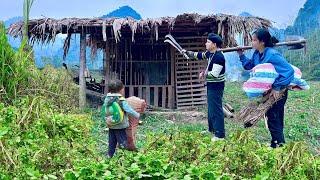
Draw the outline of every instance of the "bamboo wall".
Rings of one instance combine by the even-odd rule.
[[[174,108],[174,90],[173,92],[174,84],[174,65],[171,56],[170,46],[164,43],[160,40],[156,42],[150,42],[150,39],[147,38],[143,39],[138,39],[133,44],[130,39],[124,39],[117,43],[110,43],[106,49],[108,57],[105,58],[109,61],[108,67],[109,71],[107,77],[111,79],[121,79],[125,86],[126,97],[135,96],[145,99],[149,105],[156,107],[167,108]]]
[[[183,57],[177,50],[174,54],[175,56],[175,62],[176,94],[176,105],[177,109],[185,109],[200,106],[206,104],[206,89],[204,85],[204,79],[199,79],[199,72],[206,70],[207,60],[202,61],[196,60],[188,60]],[[177,40],[181,46],[188,50],[195,51],[204,51],[205,47],[206,37],[188,37],[186,38],[180,38]]]
[[[145,99],[149,105],[156,107],[173,109],[174,108],[183,109],[200,106],[206,104],[206,89],[204,86],[204,80],[200,80],[198,76],[201,71],[205,70],[207,61],[189,60],[185,59],[182,55],[173,48],[167,44],[163,44],[163,38],[156,42],[152,42],[148,39],[138,39],[135,43],[131,43],[131,38],[117,43],[110,43],[106,49],[107,61],[109,58],[109,64],[106,65],[110,71],[105,76],[111,79],[117,78],[122,80],[125,86],[126,97],[135,96]],[[177,38],[177,41],[186,49],[194,51],[203,51],[205,46],[206,37],[188,37],[184,38]]]

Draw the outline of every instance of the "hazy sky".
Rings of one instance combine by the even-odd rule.
[[[267,18],[275,22],[282,27],[292,23],[300,8],[302,8],[306,0],[226,0],[35,0],[34,5],[31,11],[31,18],[37,18],[43,16],[56,18],[71,17],[97,17],[106,14],[111,11],[118,8],[119,6],[128,5],[140,13],[143,18],[150,17],[175,16],[187,12],[195,12],[203,15],[221,13],[238,15],[240,13],[244,11],[254,15]],[[0,0],[0,20],[6,20],[12,17],[22,15],[23,0]]]

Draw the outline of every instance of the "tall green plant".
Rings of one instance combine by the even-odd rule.
[[[29,49],[27,44],[28,40],[28,24],[30,11],[34,0],[24,0],[23,10],[24,22],[24,37],[19,49],[15,52],[10,45],[7,38],[5,26],[0,22],[0,69],[1,67],[0,74],[0,100],[4,101],[9,103],[16,99],[18,94],[18,89],[20,90],[28,85],[28,80],[31,76],[32,70],[34,66],[32,64],[32,51],[27,50]]]
[[[23,31],[24,39],[27,40],[28,40],[28,24],[30,12],[31,8],[33,4],[34,0],[24,0],[23,8],[24,24],[24,33]]]
[[[0,65],[1,69],[0,74],[0,95],[1,93],[0,99],[4,99],[5,97],[10,96],[13,94],[14,90],[14,85],[10,81],[9,77],[11,76],[12,72],[12,67],[9,65],[12,64],[14,53],[14,52],[9,43],[8,42],[5,31],[5,28],[3,24],[1,22],[0,27]]]
[[[30,60],[32,55],[31,52],[24,51],[24,47],[26,46],[26,41],[23,41],[20,48],[15,52],[8,42],[4,25],[0,23],[0,81],[0,100],[7,102],[11,102],[16,98],[18,94],[18,89],[28,86],[28,80],[31,76],[32,72],[30,68],[34,67],[31,60]]]

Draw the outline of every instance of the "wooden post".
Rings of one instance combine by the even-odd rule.
[[[171,81],[170,83],[171,87],[170,86],[167,88],[171,88],[171,92],[170,90],[169,93],[171,93],[169,101],[169,106],[171,109],[174,108],[174,105],[176,101],[175,95],[176,93],[175,88],[176,90],[175,85],[176,85],[175,82],[175,77],[176,79],[175,74],[175,50],[172,46],[170,50],[171,56],[171,60],[170,58],[171,65],[170,70],[171,68]]]
[[[128,46],[127,48],[128,42],[127,44],[127,39],[124,39],[125,43],[125,50],[124,54],[125,52],[124,61],[124,67],[125,65],[124,70],[124,83],[126,86],[127,82],[127,63],[128,55],[127,57],[128,50]]]
[[[130,59],[130,70],[128,75],[130,76],[130,85],[133,85],[132,79],[133,73],[133,69],[132,65],[133,67],[132,58],[132,44],[130,41],[129,45]]]
[[[80,109],[84,109],[86,105],[86,82],[84,74],[85,74],[86,62],[86,34],[83,29],[82,32],[80,35],[80,62],[79,79],[79,87],[80,85],[79,92],[79,107]]]
[[[146,86],[146,98],[147,104],[150,104],[150,98],[151,100],[150,95],[150,86],[148,86],[150,85]]]
[[[105,78],[107,77],[105,77],[107,70],[106,71],[107,64],[106,55],[106,51],[104,48],[103,53],[103,70],[104,84],[103,83],[104,88],[102,92],[103,94],[107,94],[106,93],[105,89],[106,91],[106,83],[107,85],[106,80]]]
[[[129,97],[134,96],[134,86],[133,85],[129,85]]]
[[[104,94],[107,94],[108,92],[108,86],[110,71],[110,54],[109,43],[107,42],[109,42],[107,39],[106,43],[105,52],[104,50],[105,58],[104,57],[105,61],[104,63],[105,65],[104,76],[105,82],[104,86],[105,84]]]
[[[142,90],[142,86],[138,86],[138,96],[139,98],[143,98],[143,96],[142,93],[143,95]]]
[[[159,98],[158,97],[159,93],[158,88],[158,86],[155,86],[154,89],[154,106],[157,107],[158,107],[158,103],[159,105],[158,100]]]
[[[166,95],[167,97],[166,93],[167,89],[166,91],[166,86],[163,86],[162,89],[162,108],[166,108]]]

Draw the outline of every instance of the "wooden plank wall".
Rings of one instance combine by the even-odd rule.
[[[110,79],[121,79],[125,86],[126,97],[135,96],[145,99],[148,104],[155,107],[172,109],[175,105],[174,74],[175,61],[174,60],[174,52],[170,50],[170,46],[164,43],[163,40],[156,42],[152,42],[148,39],[136,39],[136,43],[132,43],[130,39],[124,39],[117,43],[109,43],[108,49],[106,49],[106,55],[105,59],[109,59],[109,65],[106,77]],[[154,80],[158,78],[161,80]],[[153,78],[151,82],[150,78]]]
[[[205,70],[207,63],[207,61],[192,60],[188,60],[183,57],[178,51],[175,51],[175,67],[176,89],[176,97],[177,109],[186,109],[207,104],[206,97],[206,89],[204,86],[204,79],[200,80],[198,76],[201,71]],[[195,51],[205,51],[205,45],[206,37],[189,37],[187,38],[177,38],[177,40],[182,47],[188,50]]]
[[[173,98],[174,94],[170,90],[174,87],[171,85],[126,85],[125,87],[126,97],[134,96],[139,97],[146,100],[147,104],[153,106],[153,107],[164,108],[173,108]]]

